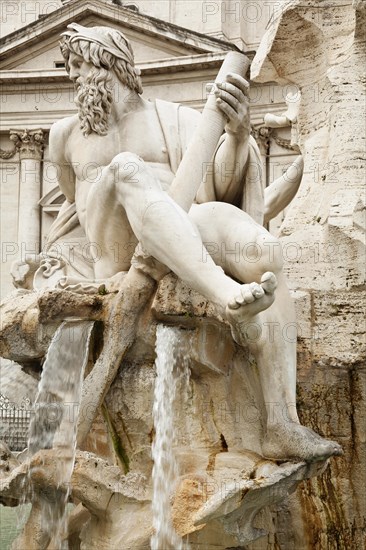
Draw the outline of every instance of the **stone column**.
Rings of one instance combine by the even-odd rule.
[[[40,212],[39,201],[41,194],[41,165],[44,142],[44,135],[41,129],[35,130],[10,130],[10,138],[15,144],[20,156],[20,172],[18,218],[18,242],[21,259],[25,260],[27,255],[33,255],[40,252]]]

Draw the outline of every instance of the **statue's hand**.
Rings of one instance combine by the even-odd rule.
[[[228,118],[228,122],[225,127],[225,131],[240,141],[248,139],[250,132],[249,97],[249,84],[244,78],[236,74],[228,74],[224,82],[215,85],[215,94],[217,98],[217,104],[220,109]]]

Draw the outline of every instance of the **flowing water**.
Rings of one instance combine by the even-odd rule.
[[[170,498],[179,474],[174,453],[175,429],[174,403],[178,387],[186,390],[189,377],[189,370],[187,364],[187,357],[180,355],[179,344],[179,329],[159,325],[157,329],[156,344],[156,377],[154,395],[153,416],[155,432],[155,436],[152,448],[152,455],[154,463],[152,476],[153,480],[153,494],[152,505],[154,534],[151,539],[151,550],[184,550],[183,540],[174,530],[171,515],[171,505]]]
[[[66,534],[67,520],[66,508],[70,491],[70,481],[74,465],[76,446],[76,431],[84,373],[88,360],[90,335],[93,327],[93,322],[83,321],[66,321],[59,328],[50,345],[44,364],[29,430],[28,450],[31,457],[41,449],[52,449],[52,460],[58,465],[52,468],[56,473],[56,478],[52,477],[53,486],[38,492],[32,484],[32,477],[37,476],[37,472],[30,469],[28,482],[33,493],[32,504],[39,510],[44,540],[53,539],[53,547],[61,549],[67,548],[67,544],[64,540]],[[45,475],[48,468],[45,463]]]

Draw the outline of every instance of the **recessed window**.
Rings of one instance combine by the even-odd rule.
[[[57,68],[65,68],[65,62],[61,61],[57,62],[56,60],[54,63],[54,67]]]

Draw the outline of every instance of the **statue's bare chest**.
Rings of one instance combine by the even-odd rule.
[[[164,135],[156,111],[153,109],[125,116],[119,124],[112,124],[107,136],[100,136],[93,134],[83,138],[79,132],[71,141],[70,152],[74,166],[78,166],[80,170],[76,169],[78,179],[86,179],[78,175],[79,170],[85,171],[85,166],[89,166],[92,171],[93,166],[101,168],[110,164],[114,157],[120,152],[130,152],[139,156],[147,163],[169,164],[169,160]]]

